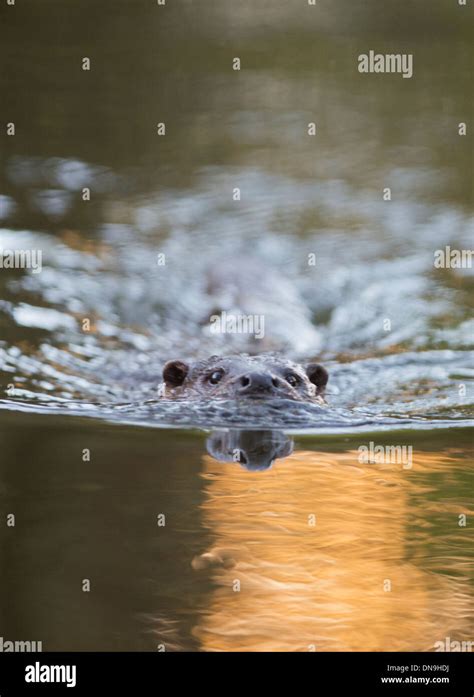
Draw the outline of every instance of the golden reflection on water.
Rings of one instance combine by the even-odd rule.
[[[376,651],[433,650],[434,642],[450,637],[456,641],[474,639],[469,621],[470,591],[465,575],[466,560],[461,553],[466,550],[468,529],[458,527],[458,514],[468,512],[461,503],[430,497],[427,473],[447,475],[459,461],[451,454],[414,453],[413,470],[406,470],[400,465],[359,465],[356,452],[336,453],[300,451],[265,472],[249,472],[236,465],[220,463],[206,456],[202,475],[207,481],[207,499],[203,505],[204,524],[215,537],[215,546],[192,562],[197,573],[211,573],[214,587],[208,605],[194,630],[203,650],[301,651]],[[436,530],[437,542],[433,551],[433,517],[447,515],[446,529]],[[240,591],[234,591],[236,581],[240,582]],[[317,516],[313,527],[311,516]]]

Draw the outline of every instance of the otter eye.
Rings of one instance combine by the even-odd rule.
[[[216,384],[222,379],[223,375],[224,374],[222,370],[219,370],[215,371],[210,375],[208,379],[211,384]]]
[[[293,373],[290,373],[285,376],[285,380],[293,387],[297,385],[301,382],[299,376]]]

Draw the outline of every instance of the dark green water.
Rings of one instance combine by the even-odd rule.
[[[2,526],[2,638],[43,641],[43,649],[166,649],[433,650],[439,640],[472,641],[472,382],[473,372],[472,267],[435,268],[436,250],[472,248],[471,8],[445,2],[378,3],[230,2],[104,2],[44,0],[0,8],[3,122],[16,124],[13,136],[2,127],[0,177],[0,249],[42,250],[42,271],[0,268],[0,516],[15,515],[15,527]],[[330,371],[327,410],[235,413],[228,409],[164,404],[157,397],[162,365],[169,358],[197,359],[212,353],[246,350],[246,336],[210,336],[205,321],[224,298],[207,290],[208,271],[230,261],[237,275],[246,259],[277,280],[273,291],[249,309],[267,316],[269,346],[302,361],[320,360]],[[414,76],[359,74],[357,56],[370,51],[414,54]],[[360,462],[360,448],[370,444],[412,448],[412,462]],[[235,449],[246,456],[244,468],[232,460]],[[91,71],[81,70],[83,57],[91,58]],[[309,122],[316,122],[316,137],[306,134]],[[241,57],[241,71],[231,70],[234,57]],[[166,136],[157,135],[157,123],[166,123]],[[468,135],[458,135],[461,122],[468,122]]]
[[[413,469],[405,470],[402,465],[357,464],[358,445],[379,439],[380,433],[359,437],[295,437],[294,454],[265,471],[250,472],[235,463],[223,463],[209,457],[202,434],[109,425],[83,419],[24,416],[22,423],[12,414],[2,415],[2,507],[16,516],[15,528],[2,528],[3,638],[42,640],[44,650],[121,650],[232,649],[306,650],[314,643],[318,649],[429,650],[447,636],[459,641],[471,639],[472,572],[471,568],[472,532],[458,525],[458,514],[469,511],[473,481],[468,452],[471,441],[469,432],[457,429],[456,444],[449,430],[427,435],[398,433],[384,439],[386,443],[414,442]],[[84,578],[90,581],[90,592],[81,591]],[[307,526],[310,514],[316,515],[316,527]],[[387,578],[393,584],[390,593],[382,590]],[[90,461],[83,462],[83,448],[90,449]],[[239,594],[232,589],[236,579],[242,583]],[[164,515],[164,525],[157,525],[159,516]]]

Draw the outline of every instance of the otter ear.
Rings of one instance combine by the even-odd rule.
[[[328,381],[329,377],[327,370],[319,364],[309,364],[306,369],[307,375],[311,383],[313,383],[317,388],[317,394],[323,393]]]
[[[189,366],[185,363],[178,360],[168,361],[163,368],[163,380],[168,387],[177,387],[182,385],[189,371]]]

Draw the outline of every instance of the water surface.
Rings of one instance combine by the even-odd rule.
[[[443,4],[427,13],[421,0],[400,11],[398,2],[369,2],[350,10],[285,2],[204,2],[142,7],[129,1],[67,3],[45,0],[39,6],[3,7],[2,88],[16,135],[2,138],[0,176],[0,249],[41,249],[43,270],[0,269],[0,493],[4,515],[14,512],[17,526],[3,530],[3,638],[43,640],[45,649],[364,650],[432,650],[437,640],[472,640],[472,540],[460,517],[471,512],[473,368],[472,268],[435,268],[435,250],[472,248],[472,164],[468,139],[458,135],[458,123],[469,120],[469,35],[463,9]],[[249,304],[267,317],[265,347],[301,361],[320,361],[329,369],[328,407],[236,408],[231,404],[170,404],[158,399],[162,365],[171,358],[194,360],[213,353],[260,349],[242,335],[210,335],[207,318],[226,298],[209,290],[208,277],[230,260],[237,275],[254,266],[274,289]],[[414,77],[358,74],[357,55],[370,50],[414,52]],[[412,447],[413,463],[360,463],[360,447],[370,444]],[[241,72],[231,71],[233,57],[241,56]],[[91,71],[80,70],[83,56],[91,57]],[[82,579],[91,579],[91,593],[82,593]],[[309,122],[317,123],[316,137],[307,136]],[[391,201],[383,201],[383,188],[391,187]],[[165,121],[166,138],[155,131]]]

